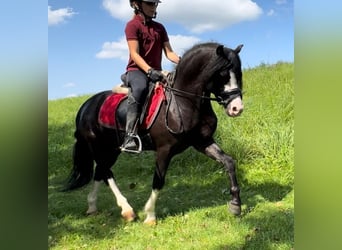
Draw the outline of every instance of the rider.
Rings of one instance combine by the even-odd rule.
[[[121,151],[137,151],[138,145],[134,139],[137,133],[136,129],[139,117],[148,92],[148,85],[149,81],[160,81],[163,77],[161,72],[162,50],[168,59],[174,63],[178,64],[180,57],[174,52],[171,47],[166,29],[162,24],[151,19],[156,18],[156,9],[160,1],[158,0],[130,0],[130,6],[134,9],[134,17],[126,24],[125,33],[129,51],[129,60],[126,69],[127,73],[127,82],[130,89],[127,104],[126,129],[126,136],[123,144],[121,147]]]

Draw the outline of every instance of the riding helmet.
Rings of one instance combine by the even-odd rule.
[[[134,2],[139,2],[137,3],[145,2],[160,3],[162,2],[159,0],[129,0],[130,4],[131,7],[134,8],[133,3]]]

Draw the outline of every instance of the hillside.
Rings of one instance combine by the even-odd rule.
[[[49,208],[48,219],[49,249],[237,249],[291,249],[294,245],[294,63],[279,63],[274,65],[261,65],[255,68],[244,70],[244,102],[245,110],[241,116],[233,119],[226,116],[220,106],[213,102],[213,106],[219,121],[215,137],[219,145],[238,162],[237,173],[240,186],[243,211],[241,217],[235,217],[228,213],[226,203],[228,199],[227,179],[220,165],[190,148],[172,160],[166,179],[166,184],[157,203],[158,225],[150,228],[143,225],[141,219],[136,222],[128,224],[121,220],[119,209],[110,190],[103,184],[98,201],[99,213],[94,216],[85,217],[87,206],[86,198],[91,186],[69,193],[58,193],[61,182],[67,177],[72,166],[72,152],[75,115],[79,107],[89,96],[60,99],[48,102],[48,196]],[[154,152],[145,152],[140,155],[132,155],[122,154],[113,169],[118,185],[137,212],[143,219],[143,207],[150,193],[154,162]]]

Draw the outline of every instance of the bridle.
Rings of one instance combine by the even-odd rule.
[[[211,97],[204,94],[200,95],[190,92],[177,89],[168,85],[164,85],[165,89],[170,91],[171,92],[175,92],[179,94],[179,96],[192,96],[205,100],[214,101],[218,102],[218,104],[222,105],[226,108],[230,102],[239,96],[242,98],[242,90],[239,88],[235,88],[228,91],[224,91],[215,97]]]
[[[180,134],[184,132],[184,127],[182,118],[180,115],[179,105],[177,104],[178,111],[177,113],[179,116],[180,124],[181,122],[180,127],[178,131],[176,131],[171,128],[170,127],[168,123],[168,116],[171,103],[171,100],[174,93],[176,93],[180,96],[182,97],[191,96],[199,98],[202,100],[216,101],[221,105],[222,105],[226,108],[230,102],[239,96],[242,98],[242,92],[240,88],[235,88],[231,90],[227,91],[224,91],[218,95],[217,94],[215,98],[205,95],[206,94],[200,95],[191,92],[180,90],[173,87],[169,86],[168,81],[167,84],[163,84],[163,82],[159,83],[162,84],[165,89],[171,93],[170,99],[168,102],[166,110],[165,123],[166,126],[169,131],[174,134]]]
[[[182,90],[172,87],[174,82],[174,74],[172,74],[171,79],[168,77],[164,77],[164,79],[160,82],[162,83],[164,88],[172,93],[173,92],[177,93],[180,96],[191,96],[199,98],[203,100],[215,101],[219,104],[224,106],[226,108],[229,104],[231,101],[240,96],[241,100],[243,95],[241,88],[234,88],[228,91],[224,91],[219,94],[215,94],[216,97],[210,97],[210,95],[209,91],[204,91],[202,95],[200,95],[190,92]],[[224,70],[229,70],[227,69],[231,68],[231,63],[227,66],[226,66]]]
[[[240,96],[241,100],[243,95],[241,88],[233,88],[235,89],[230,89],[232,90],[222,92],[221,94],[217,96],[216,100],[217,102],[225,107],[227,107],[230,102],[236,98]]]
[[[178,110],[177,114],[179,115],[180,124],[178,130],[176,131],[169,127],[168,120],[168,116],[171,103],[172,97],[176,94],[181,97],[191,96],[194,97],[199,98],[202,100],[215,101],[219,104],[224,106],[226,109],[229,103],[239,96],[242,99],[243,94],[241,88],[237,87],[232,89],[223,91],[218,94],[217,95],[214,91],[215,97],[210,97],[211,91],[207,90],[203,91],[202,95],[197,94],[192,92],[181,90],[173,87],[174,79],[170,80],[166,76],[161,83],[166,91],[169,91],[170,95],[170,99],[167,105],[165,119],[165,123],[167,128],[170,132],[175,134],[179,134],[184,132],[184,127],[179,105],[178,106],[176,98],[176,106]],[[231,63],[225,68],[228,69],[231,67]],[[175,76],[173,74],[172,78]]]

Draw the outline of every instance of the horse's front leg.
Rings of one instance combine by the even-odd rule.
[[[145,205],[145,206],[144,210],[146,214],[146,219],[145,217],[144,223],[148,225],[155,225],[156,223],[155,205],[158,197],[159,190],[157,189],[153,189],[149,198]]]
[[[152,187],[152,191],[150,196],[147,202],[146,202],[144,210],[146,214],[146,218],[144,222],[146,224],[151,225],[155,225],[157,220],[156,219],[155,207],[158,196],[159,191],[162,189],[165,183],[165,178],[168,166],[171,158],[169,154],[169,150],[158,150],[156,156],[156,165],[153,180]]]
[[[205,154],[211,158],[223,164],[225,169],[228,174],[230,181],[230,194],[232,195],[232,199],[228,204],[230,212],[234,214],[235,215],[240,215],[241,213],[241,206],[240,191],[237,180],[235,169],[235,162],[232,157],[231,157],[224,153],[224,151],[214,142],[208,146],[201,148],[196,147],[196,149]]]

